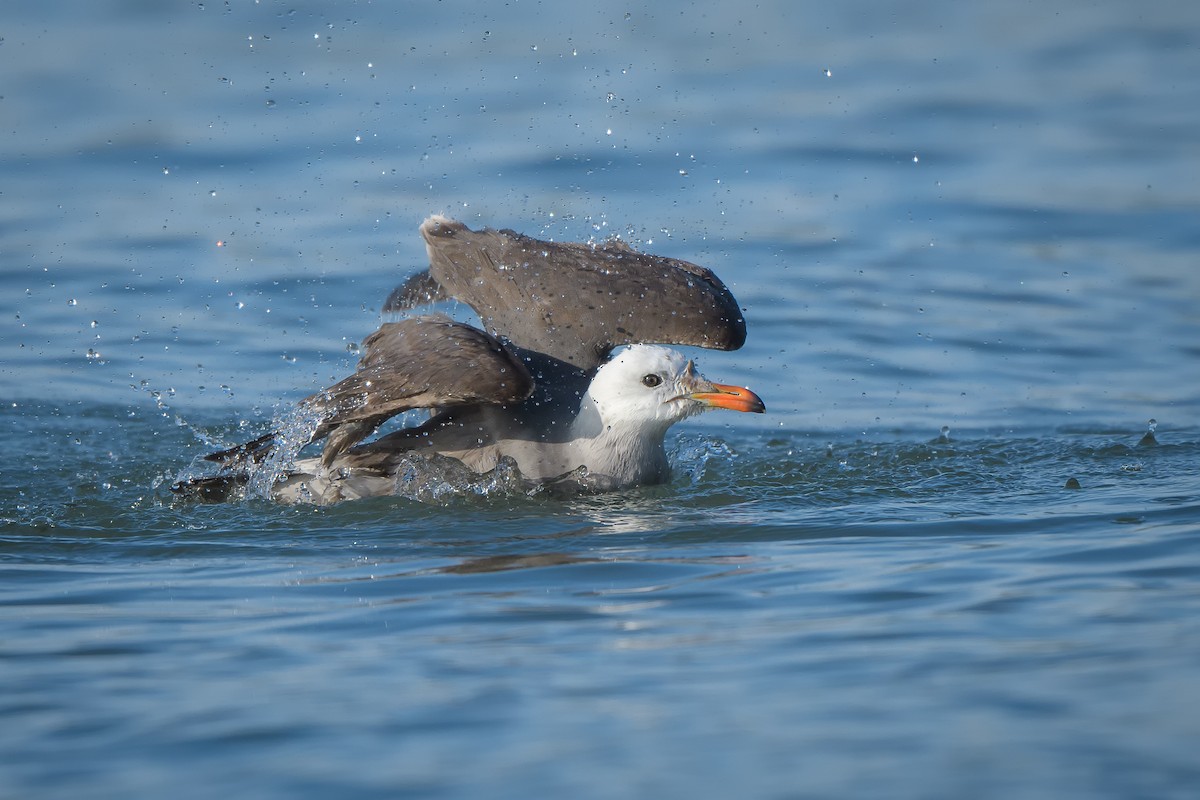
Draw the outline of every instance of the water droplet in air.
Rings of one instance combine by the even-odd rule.
[[[946,425],[943,425],[940,430],[938,441],[942,442],[946,442],[950,441],[950,427]]]
[[[72,298],[67,301],[68,306],[75,306],[78,304],[76,299]]]
[[[826,68],[827,69],[824,69],[823,73],[826,77],[830,77],[832,76],[832,72],[830,69]]]

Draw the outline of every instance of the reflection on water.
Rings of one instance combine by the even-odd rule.
[[[309,764],[322,783],[379,790],[418,781],[464,796],[491,792],[458,770],[426,774],[427,758],[454,760],[466,748],[486,753],[482,767],[532,787],[550,783],[583,792],[608,769],[569,743],[584,741],[637,771],[662,757],[662,742],[749,764],[728,777],[696,767],[720,787],[748,782],[769,794],[809,775],[832,787],[859,785],[861,763],[924,793],[943,786],[918,767],[980,757],[988,782],[1006,780],[991,758],[1027,765],[1018,787],[1072,787],[1081,772],[1101,783],[1117,760],[1136,758],[1121,720],[1139,718],[1139,737],[1158,753],[1144,769],[1168,786],[1191,786],[1190,710],[1173,699],[1194,688],[1194,653],[1185,636],[1196,617],[1197,430],[1161,429],[1157,448],[1138,447],[1139,431],[1085,428],[1017,438],[962,431],[949,442],[913,435],[856,441],[813,433],[738,434],[713,443],[688,433],[677,442],[673,485],[569,500],[521,498],[436,505],[386,497],[304,511],[259,501],[209,506],[175,503],[146,489],[165,461],[180,461],[201,445],[168,417],[130,418],[122,409],[73,406],[8,409],[0,442],[26,448],[33,481],[5,473],[4,585],[6,684],[15,688],[0,715],[29,723],[4,739],[6,751],[21,755],[16,786],[78,788],[54,742],[71,737],[77,764],[103,786],[160,785],[153,763],[196,776],[217,758],[255,786],[289,785],[297,763]],[[945,733],[981,714],[995,733],[985,745]],[[772,749],[775,740],[799,743],[815,754],[800,765]],[[955,785],[975,786],[980,772],[949,767],[933,772]],[[656,721],[648,726],[611,714],[614,708],[638,709]],[[896,739],[917,743],[902,765],[890,761]],[[53,720],[94,727],[94,733],[55,732]],[[1068,763],[1045,746],[1074,741]],[[719,717],[720,725],[696,724],[696,707]],[[273,737],[246,742],[267,723],[279,728]],[[739,457],[703,459],[711,448],[735,450]],[[377,776],[372,764],[385,757],[394,768]],[[849,741],[828,737],[833,720]],[[114,737],[139,746],[114,752]]]

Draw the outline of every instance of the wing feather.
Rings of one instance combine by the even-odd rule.
[[[746,328],[742,313],[730,291],[710,270],[685,261],[642,253],[617,239],[598,244],[544,242],[509,230],[470,230],[463,223],[433,215],[420,228],[429,255],[430,270],[417,274],[393,293],[388,302],[396,308],[413,308],[424,297],[439,299],[451,296],[473,307],[488,331],[524,349],[542,353],[586,371],[596,368],[615,346],[634,343],[689,345],[726,350],[738,349],[745,342]]]
[[[419,316],[383,325],[363,341],[363,354],[354,373],[341,381],[300,401],[302,406],[315,413],[320,421],[310,441],[326,439],[321,458],[325,465],[375,431],[386,420],[407,410],[477,404],[505,405],[522,402],[531,395],[535,384],[526,366],[496,338],[473,327],[439,316]],[[274,433],[206,458],[231,466],[249,461],[261,461],[274,446]]]

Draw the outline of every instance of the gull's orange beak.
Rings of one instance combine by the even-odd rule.
[[[765,412],[765,404],[756,394],[747,388],[715,383],[705,382],[709,384],[701,391],[693,392],[686,395],[689,399],[701,402],[710,407],[721,408],[742,412],[761,413]]]
[[[689,399],[697,401],[709,407],[722,408],[743,412],[760,413],[765,412],[765,404],[755,393],[743,387],[714,383],[703,377],[696,371],[694,362],[688,361],[683,380],[685,387],[692,390],[675,399]]]

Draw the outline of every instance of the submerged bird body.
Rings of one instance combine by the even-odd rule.
[[[479,475],[511,463],[523,479],[535,484],[571,480],[590,490],[608,490],[661,482],[670,476],[663,438],[672,424],[712,407],[761,413],[763,402],[747,389],[708,382],[682,353],[642,341],[658,341],[733,349],[744,340],[744,327],[729,291],[709,272],[696,266],[637,253],[624,246],[604,252],[599,263],[605,271],[631,270],[634,278],[610,287],[618,294],[634,288],[655,302],[689,307],[689,316],[613,301],[581,307],[569,295],[580,286],[595,287],[598,269],[581,246],[543,243],[509,232],[471,232],[459,223],[434,216],[421,227],[430,250],[431,272],[411,279],[388,299],[390,307],[405,309],[446,295],[462,298],[477,310],[489,333],[439,316],[418,316],[385,325],[365,340],[358,370],[345,380],[302,401],[299,407],[317,420],[310,440],[326,440],[320,457],[297,460],[269,489],[280,501],[325,503],[394,493],[417,458],[448,458]],[[177,483],[176,490],[222,500],[231,488],[243,483],[278,446],[276,433],[207,457],[223,465],[218,475]],[[389,417],[417,407],[434,412],[428,421],[361,443]],[[536,293],[537,313],[531,315],[505,305]],[[545,259],[530,276],[508,267],[517,258],[526,270],[539,255]],[[487,286],[504,286],[504,300],[488,299]],[[617,345],[629,345],[605,361]],[[567,261],[554,264],[555,253]]]
[[[440,414],[422,425],[397,431],[343,453],[323,470],[319,457],[298,462],[296,471],[275,490],[276,497],[291,501],[327,502],[394,493],[396,476],[413,457],[432,454],[457,460],[476,473],[490,472],[507,459],[515,465],[521,477],[536,484],[569,479],[581,488],[596,491],[659,483],[669,479],[670,471],[664,443],[666,433],[673,424],[713,407],[762,412],[762,401],[746,389],[711,382],[696,372],[694,363],[675,350],[649,345],[632,345],[600,368],[575,406],[548,406],[536,396],[515,407],[479,405]]]

